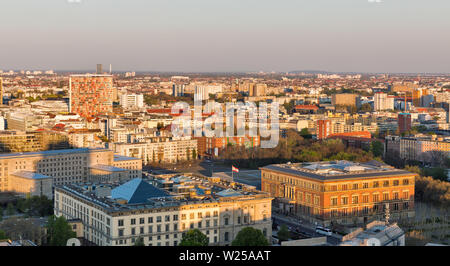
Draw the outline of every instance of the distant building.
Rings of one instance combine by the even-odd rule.
[[[328,136],[332,134],[332,124],[330,120],[317,120],[316,133],[317,139],[319,140],[328,138]]]
[[[402,113],[398,114],[398,125],[399,133],[401,134],[410,130],[411,130],[412,122],[411,114],[409,113]]]
[[[374,111],[380,111],[389,110],[393,110],[394,108],[394,99],[393,97],[389,97],[386,93],[375,93],[374,98]]]
[[[124,109],[128,109],[135,108],[139,109],[144,107],[144,96],[141,94],[123,94],[120,99],[120,103]]]
[[[332,97],[332,105],[337,106],[335,105],[350,106],[356,106],[357,104],[357,99],[358,95],[356,94],[351,94],[345,93],[343,94],[333,94]]]
[[[113,97],[113,77],[110,75],[95,75],[87,74],[85,75],[71,75],[69,83],[70,103],[70,112],[78,114],[83,117],[88,118],[92,118],[98,115],[112,113],[113,109],[112,107]]]
[[[172,95],[173,96],[177,97],[182,96],[184,96],[185,86],[185,84],[173,84]]]
[[[1,77],[0,78],[0,105],[3,105],[3,81]]]

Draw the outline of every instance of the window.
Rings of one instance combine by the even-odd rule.
[[[341,201],[343,205],[347,205],[348,203],[348,197],[346,196],[342,196],[341,199]]]
[[[161,232],[161,225],[157,225],[157,232]]]
[[[375,182],[373,182],[373,187],[375,188],[379,187],[379,182],[377,181]]]
[[[165,222],[169,222],[170,220],[170,215],[166,215],[165,218]]]
[[[202,218],[202,213],[200,211],[198,214],[198,218]]]
[[[194,219],[195,215],[194,213],[190,213],[190,219]]]
[[[240,224],[241,222],[241,218],[239,215],[237,218],[237,224]]]
[[[209,218],[210,216],[210,212],[206,212],[205,216],[207,217],[205,218]]]
[[[148,217],[148,223],[153,223],[153,217]]]
[[[151,233],[153,233],[153,226],[149,226],[148,228],[148,232]]]
[[[182,214],[181,219],[182,220],[186,220],[186,214]]]
[[[202,221],[198,222],[198,228],[202,228],[202,222],[200,222]]]
[[[166,224],[165,226],[165,230],[166,232],[170,231],[170,227],[169,224]]]
[[[389,192],[384,192],[383,195],[383,200],[385,201],[389,200]]]
[[[135,235],[135,228],[131,228],[131,235]]]
[[[363,188],[365,189],[369,188],[369,183],[365,182],[364,184],[363,182]]]
[[[228,225],[229,221],[229,218],[226,217],[224,220],[224,225]]]
[[[162,221],[162,217],[161,216],[157,216],[156,222],[158,223]]]
[[[403,194],[403,199],[408,199],[409,201],[409,191],[404,191]]]
[[[173,215],[173,221],[178,221],[178,215]]]
[[[124,220],[120,219],[122,220],[118,220],[118,226],[124,226]]]
[[[118,231],[118,235],[121,236],[125,235],[124,234],[123,231],[124,233],[124,229],[119,229]]]
[[[342,190],[345,190],[343,191],[348,190],[348,186],[349,185],[345,184],[343,185],[342,186]]]
[[[136,219],[134,218],[132,219],[131,220],[131,225],[135,225],[136,223]]]
[[[173,227],[175,232],[176,231],[178,230],[178,224],[174,224]]]
[[[393,194],[393,198],[394,200],[398,200],[399,198],[399,193],[398,192],[394,192]]]
[[[363,195],[363,203],[368,203],[369,201],[369,195]]]
[[[398,186],[399,184],[399,180],[394,180],[393,182],[393,186]]]
[[[399,210],[399,206],[398,203],[394,203],[393,205],[393,209],[394,211],[398,211]]]
[[[144,234],[144,227],[140,227],[140,234]]]
[[[336,206],[338,204],[338,200],[337,197],[333,197],[335,198],[331,198],[331,204],[332,206]]]
[[[214,217],[217,217],[218,215],[218,211],[214,211],[213,214]]]
[[[229,232],[225,232],[224,236],[224,240],[227,241],[229,241]]]
[[[357,190],[359,186],[358,186],[357,182],[356,184],[353,184],[352,188],[353,186],[353,190]]]
[[[332,185],[330,188],[331,191],[337,191],[337,186],[336,185]]]
[[[388,187],[389,185],[389,181],[384,181],[383,184],[384,187]]]
[[[358,196],[352,196],[352,204],[358,204]]]
[[[362,210],[363,215],[367,215],[369,212],[369,207],[368,206],[364,206]]]
[[[408,202],[404,202],[403,205],[403,209],[405,210],[409,209],[409,203]]]
[[[373,202],[379,202],[379,194],[373,194]]]
[[[140,224],[144,224],[145,222],[145,218],[140,218]]]
[[[403,185],[408,185],[409,184],[409,180],[407,179],[403,179]]]

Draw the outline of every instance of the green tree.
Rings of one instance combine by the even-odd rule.
[[[179,245],[180,246],[208,246],[209,241],[207,236],[197,229],[191,229],[184,235]]]
[[[261,230],[250,227],[245,227],[247,228],[243,228],[237,235],[236,238],[232,241],[231,245],[234,246],[266,246],[270,245],[267,239],[263,234]]]
[[[4,240],[8,239],[8,238],[5,232],[1,230],[0,231],[0,240]]]
[[[187,147],[186,150],[186,155],[188,162],[190,159],[191,155],[189,147]]]
[[[9,216],[14,215],[15,213],[15,209],[13,203],[9,202],[11,203],[8,203],[6,210],[6,214]]]
[[[4,220],[3,219],[3,210],[0,206],[0,221]]]
[[[70,225],[67,221],[63,216],[57,217],[53,215],[48,218],[47,229],[48,244],[51,246],[66,246],[68,239],[76,237],[76,233],[72,229]]]
[[[384,151],[384,147],[382,143],[383,142],[377,141],[373,141],[370,146],[370,150],[375,157],[379,157],[383,155]]]
[[[197,150],[195,148],[192,150],[192,154],[193,160],[197,160]]]
[[[290,236],[290,233],[287,226],[285,225],[281,225],[280,229],[277,234],[279,240],[281,241],[285,241],[289,240]]]
[[[134,244],[134,246],[145,246],[143,239],[140,237],[138,237]]]

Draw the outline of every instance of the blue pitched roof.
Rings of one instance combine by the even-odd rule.
[[[171,196],[167,192],[152,185],[146,182],[141,178],[135,178],[117,187],[111,191],[111,197],[114,199],[123,199],[127,200],[128,204],[136,204],[145,203],[150,198],[162,197],[166,197]]]

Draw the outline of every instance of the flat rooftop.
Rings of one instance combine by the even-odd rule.
[[[76,153],[87,153],[95,151],[97,152],[102,151],[110,151],[110,150],[103,148],[78,148],[76,149],[69,149],[53,150],[34,152],[24,152],[12,153],[0,154],[0,159],[18,158],[22,157],[43,156],[49,156],[60,155]]]
[[[322,181],[344,179],[371,178],[385,176],[408,175],[412,175],[414,174],[404,170],[400,170],[387,165],[376,162],[359,163],[341,160],[343,161],[312,162],[304,163],[296,163],[278,164],[270,165],[260,168],[262,170],[271,170],[296,176],[316,179]]]
[[[61,190],[74,196],[99,206],[107,212],[119,212],[167,207],[177,207],[188,204],[215,203],[225,200],[225,201],[232,200],[237,197],[239,200],[252,199],[256,197],[270,197],[267,193],[255,190],[243,184],[233,182],[223,181],[214,182],[210,178],[194,176],[190,176],[183,174],[173,174],[171,175],[152,176],[148,178],[138,178],[123,182],[113,184],[99,183],[76,183],[56,186],[56,190]],[[171,188],[182,188],[188,191],[176,192]],[[196,191],[196,196],[192,197],[190,193],[184,193],[182,192]],[[211,193],[204,193],[207,191]]]

